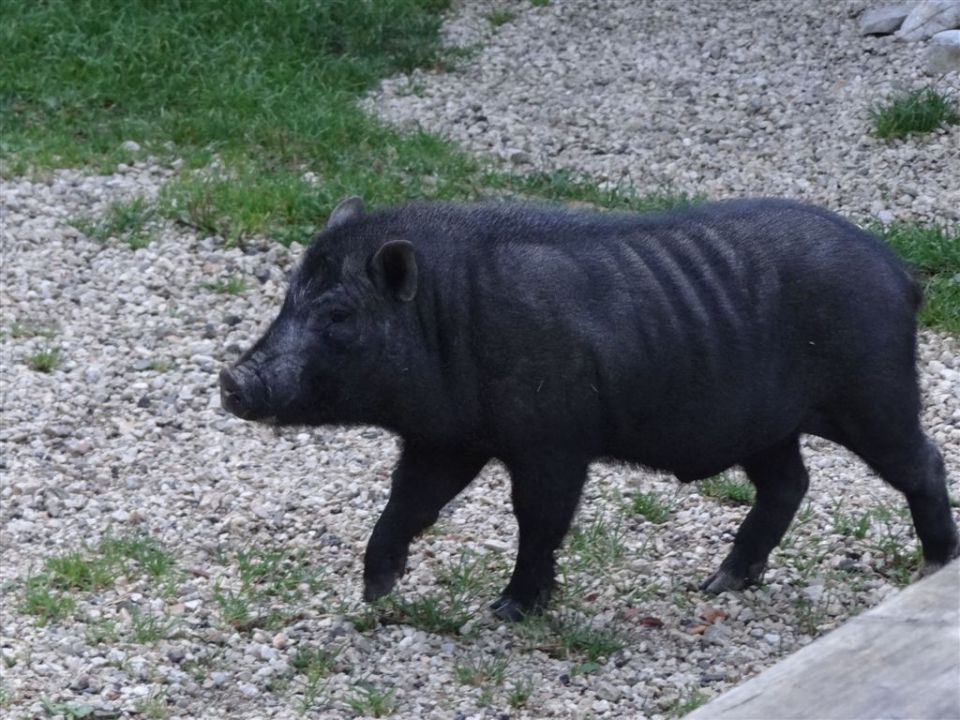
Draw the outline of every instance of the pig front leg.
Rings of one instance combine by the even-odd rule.
[[[490,606],[496,617],[510,621],[520,620],[527,615],[542,611],[548,603],[555,584],[555,554],[568,530],[578,505],[587,472],[587,461],[565,455],[560,451],[552,451],[540,457],[508,462],[511,475],[513,507],[519,529],[519,549],[512,577],[498,600]]]
[[[405,570],[410,542],[421,532],[436,522],[441,509],[470,483],[488,461],[488,457],[458,449],[440,448],[406,441],[399,461],[393,472],[390,498],[375,526],[366,549],[364,564],[364,601],[371,602],[388,594]]]
[[[748,459],[741,464],[756,489],[756,501],[737,532],[732,549],[717,571],[700,586],[701,590],[713,594],[731,590],[739,590],[760,579],[765,569],[768,555],[784,536],[805,495],[809,482],[800,451],[798,436],[793,436],[782,444]]]

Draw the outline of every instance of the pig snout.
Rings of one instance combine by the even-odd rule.
[[[267,399],[267,390],[262,381],[257,374],[241,366],[235,366],[222,369],[219,376],[221,400],[222,407],[232,414],[246,420],[265,420],[270,414]]]

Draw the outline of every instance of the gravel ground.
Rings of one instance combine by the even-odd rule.
[[[888,143],[870,135],[869,109],[895,90],[927,85],[935,80],[923,74],[926,43],[902,43],[888,37],[859,37],[853,12],[867,3],[806,0],[731,3],[726,0],[703,0],[693,6],[679,1],[559,0],[541,8],[506,2],[470,2],[447,31],[453,44],[479,46],[478,55],[453,74],[419,73],[386,81],[367,107],[402,127],[423,127],[456,140],[475,151],[502,157],[521,171],[568,169],[614,186],[631,186],[644,193],[673,189],[719,198],[749,195],[774,195],[814,201],[863,221],[870,218],[950,222],[960,220],[960,125],[920,138]],[[960,72],[936,80],[936,89],[960,101]],[[495,29],[485,17],[494,9],[518,11],[514,20]]]
[[[516,540],[503,470],[492,465],[415,546],[398,593],[412,603],[447,593],[441,581],[457,568],[478,569],[479,580],[453,586],[468,589],[462,625],[439,634],[394,607],[374,623],[359,602],[362,547],[386,496],[397,443],[374,428],[270,431],[224,415],[216,393],[216,370],[253,340],[279,306],[285,273],[300,253],[264,242],[240,251],[176,226],[157,224],[150,246],[135,251],[119,240],[94,241],[73,227],[76,217],[99,217],[113,200],[155,196],[172,171],[144,161],[104,177],[63,170],[42,181],[14,179],[2,183],[2,486],[0,490],[2,714],[25,718],[93,708],[91,717],[274,718],[352,716],[352,705],[391,693],[396,717],[669,717],[740,682],[895,591],[916,547],[900,499],[849,454],[822,441],[804,446],[812,481],[809,502],[759,588],[708,600],[694,588],[720,561],[745,510],[662,476],[616,465],[596,464],[578,521],[584,541],[567,544],[557,626],[540,634],[500,624],[483,610],[507,576]],[[482,30],[486,48],[456,74],[415,76],[418,95],[398,96],[403,81],[390,81],[377,105],[397,121],[410,112],[481,152],[513,147],[541,167],[569,167],[650,189],[670,177],[678,188],[721,195],[761,192],[809,197],[856,216],[872,212],[876,201],[903,219],[956,219],[958,174],[949,175],[944,158],[957,149],[958,131],[885,147],[862,135],[864,103],[917,72],[915,48],[856,36],[845,13],[798,1],[774,18],[721,3],[694,16],[626,2],[561,2],[523,12],[495,32]],[[97,590],[59,590],[77,602],[66,618],[42,626],[24,610],[26,579],[44,571],[46,559],[80,549],[93,557],[104,538],[153,537],[171,552],[176,567],[155,580],[138,563]],[[944,451],[953,494],[960,476],[960,340],[927,331],[920,338],[926,426]],[[735,78],[766,78],[765,110],[746,122],[726,107],[742,93]],[[639,493],[658,493],[673,516],[659,525],[625,509]],[[477,3],[451,25],[451,37],[474,39],[491,4]],[[44,347],[60,347],[60,362],[50,374],[31,369],[28,360]],[[310,651],[337,653],[322,669],[304,669]],[[460,116],[477,102],[488,116],[484,127]],[[219,292],[216,283],[240,277],[246,284],[238,293]],[[620,102],[643,96],[628,128]],[[270,571],[267,560],[279,553],[296,558]],[[235,611],[238,598],[249,602],[248,620]],[[803,59],[799,68],[784,68],[783,57]],[[713,144],[708,127],[725,128]],[[445,604],[447,618],[463,609]]]

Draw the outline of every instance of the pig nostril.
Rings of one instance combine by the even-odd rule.
[[[234,413],[243,407],[240,381],[234,371],[229,368],[225,368],[220,373],[219,378],[222,403],[227,410]]]

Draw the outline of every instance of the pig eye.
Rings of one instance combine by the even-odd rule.
[[[349,314],[346,310],[340,309],[333,309],[330,313],[329,318],[331,323],[341,323],[349,318]]]

